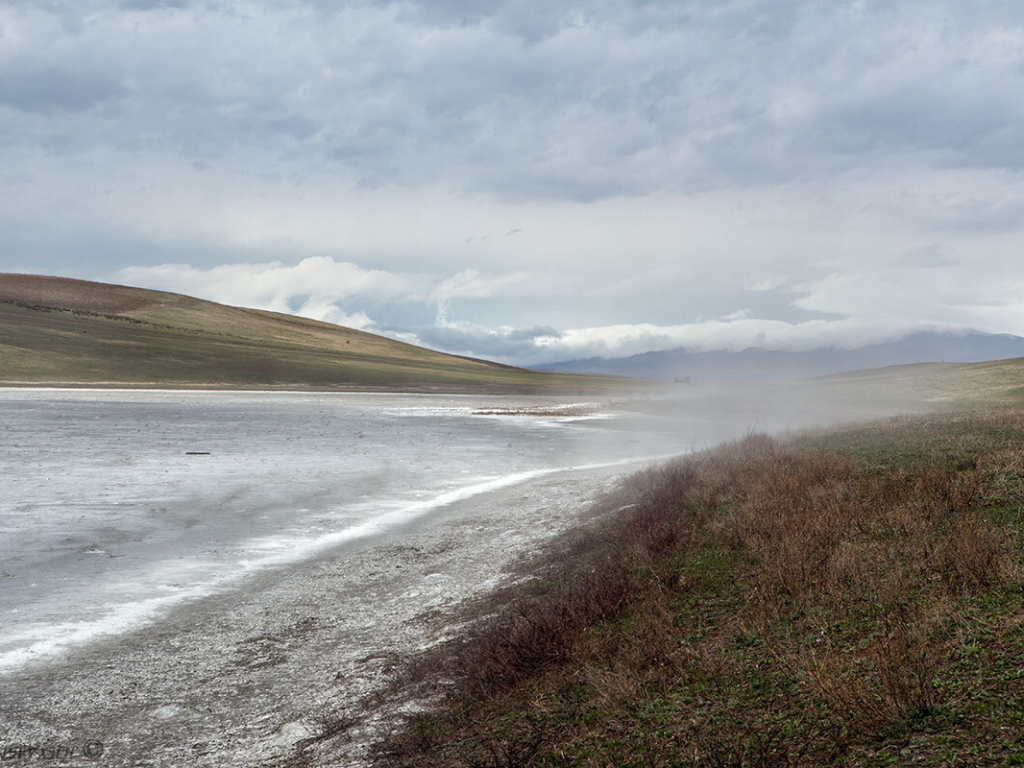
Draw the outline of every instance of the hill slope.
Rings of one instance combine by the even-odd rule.
[[[943,363],[894,366],[851,372],[796,382],[773,382],[749,384],[711,383],[675,387],[676,391],[663,399],[641,399],[630,407],[652,414],[670,414],[695,418],[721,418],[761,425],[788,425],[797,428],[840,421],[875,419],[897,414],[974,410],[980,408],[1024,405],[1024,358],[976,363]]]
[[[609,382],[589,376],[537,373],[484,361],[443,354],[360,331],[289,315],[226,306],[177,294],[55,277],[0,273],[0,384],[124,385],[128,386],[357,388],[446,391],[569,391],[607,388]]]
[[[833,390],[838,394],[856,391],[862,398],[901,398],[906,403],[917,402],[928,409],[961,410],[983,407],[1017,405],[1024,403],[1024,357],[973,363],[939,363],[906,365],[851,372],[821,378],[807,383],[824,391]]]

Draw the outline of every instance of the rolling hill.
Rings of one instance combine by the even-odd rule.
[[[578,392],[607,390],[612,381],[585,375],[540,373],[484,361],[443,354],[376,335],[290,315],[227,306],[178,294],[57,277],[0,273],[0,385],[119,386],[352,389],[466,392]]]
[[[907,403],[918,402],[927,409],[960,410],[983,407],[1021,405],[1024,401],[1024,357],[972,363],[945,363],[913,364],[850,372],[819,378],[807,383],[822,391],[834,391],[837,398],[856,391],[861,398],[897,398]]]
[[[867,421],[899,414],[969,411],[994,407],[1024,405],[1024,357],[976,363],[925,363],[867,369],[800,381],[734,382],[696,382],[691,386],[678,386],[659,397],[637,398],[628,408],[655,417],[734,420],[767,429],[787,426],[796,429],[845,421]]]

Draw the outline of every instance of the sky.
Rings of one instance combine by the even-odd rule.
[[[524,365],[683,347],[692,349],[856,347],[922,330],[976,330],[1024,335],[1024,5],[1020,1],[598,0],[558,3],[493,0],[356,1],[6,0],[0,6],[0,271],[51,274],[176,291],[229,304],[296,313],[462,354]]]

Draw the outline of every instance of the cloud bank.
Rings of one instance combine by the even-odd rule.
[[[673,345],[848,343],[866,336],[926,327],[967,327],[1024,334],[1019,263],[1024,211],[1024,6],[1013,2],[744,0],[588,0],[543,6],[518,0],[347,0],[333,4],[315,0],[84,0],[74,3],[8,0],[0,15],[0,268],[127,281],[374,329],[464,353],[523,363],[593,354],[616,355]]]
[[[120,282],[192,294],[221,303],[285,312],[370,331],[444,351],[525,365],[592,357],[619,357],[651,351],[685,348],[692,351],[737,350],[755,346],[765,349],[799,351],[823,347],[852,348],[898,339],[918,331],[960,331],[971,329],[994,331],[1012,324],[1024,313],[1024,279],[1012,284],[981,278],[974,287],[954,284],[956,265],[939,262],[920,267],[897,266],[878,272],[831,273],[819,280],[790,286],[792,304],[810,311],[829,307],[830,316],[794,322],[757,317],[746,307],[720,317],[673,325],[638,323],[561,329],[551,326],[489,326],[455,318],[464,307],[507,299],[516,300],[531,291],[524,273],[484,274],[469,270],[451,276],[372,270],[318,256],[291,266],[280,263],[222,265],[207,270],[180,264],[125,268],[114,276]],[[389,319],[402,306],[421,322],[397,323]],[[757,280],[747,287],[752,296],[768,289]],[[774,290],[786,284],[784,278],[768,280]],[[962,303],[949,303],[955,295]]]

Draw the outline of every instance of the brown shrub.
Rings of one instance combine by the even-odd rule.
[[[824,697],[852,731],[863,734],[883,734],[905,726],[935,711],[939,703],[934,678],[940,664],[941,652],[926,640],[922,631],[900,620],[888,634],[876,640],[860,660],[862,666],[852,667],[849,659],[842,659],[830,654],[810,659],[805,666],[806,677],[815,692]]]
[[[749,724],[738,727],[728,740],[719,735],[703,735],[697,738],[698,745],[693,765],[715,768],[793,768],[807,764],[806,756],[811,750],[810,740],[794,740],[789,728],[784,725],[766,725],[761,723],[754,725]],[[818,765],[823,764],[816,760],[813,764]]]
[[[913,497],[917,505],[930,519],[937,520],[950,519],[975,507],[982,497],[982,489],[978,473],[974,471],[958,471],[945,467],[926,466],[915,469],[911,477],[914,491]]]
[[[934,566],[944,583],[951,588],[974,589],[1002,584],[1007,570],[1007,537],[1004,531],[999,530],[985,519],[976,514],[968,514],[956,520],[939,541],[934,558]]]
[[[885,700],[893,715],[905,721],[933,712],[938,704],[937,690],[934,685],[934,678],[940,663],[940,651],[929,643],[922,630],[901,623],[885,637],[876,642],[872,649],[872,654],[885,695]]]
[[[527,588],[517,588],[518,597],[507,603],[509,593],[499,593],[476,609],[486,615],[494,607],[494,617],[477,623],[457,642],[421,659],[398,684],[414,684],[415,679],[444,679],[468,701],[482,701],[510,689],[544,669],[565,660],[573,652],[580,632],[595,624],[615,617],[634,601],[655,599],[664,586],[651,564],[686,548],[692,540],[695,525],[688,499],[697,477],[692,465],[682,460],[644,471],[631,478],[626,489],[637,502],[600,521],[598,528],[563,540],[540,565],[532,563],[538,577]]]
[[[737,506],[731,520],[731,538],[735,545],[750,554],[757,562],[758,595],[770,600],[783,596],[798,599],[825,577],[828,565],[855,517],[855,500],[852,484],[852,462],[836,456],[810,458],[779,454],[750,485],[745,501]]]

